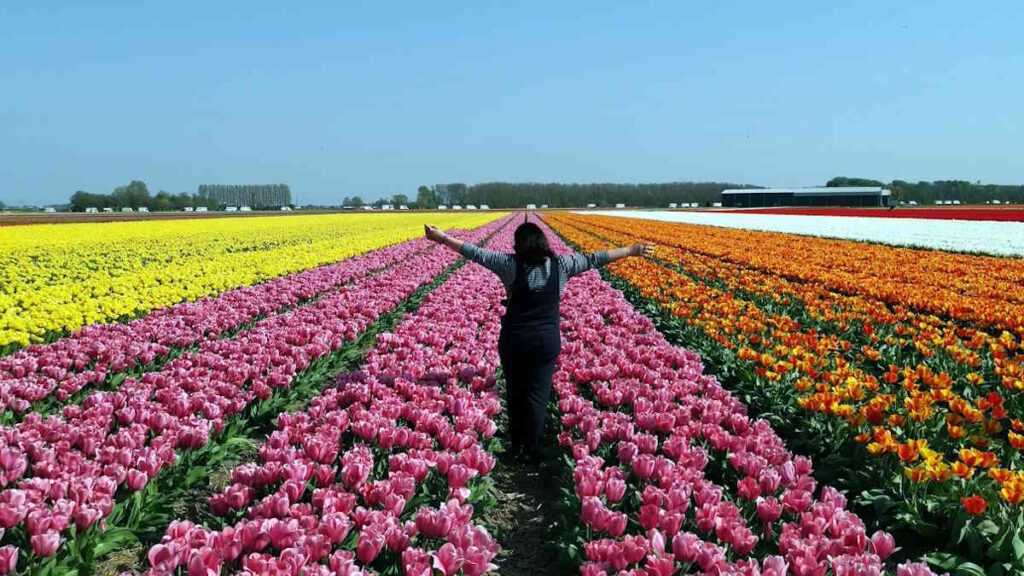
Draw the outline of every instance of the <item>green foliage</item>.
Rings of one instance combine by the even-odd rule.
[[[958,200],[964,203],[978,204],[993,200],[1003,202],[1010,201],[1016,203],[1024,202],[1024,185],[1005,185],[973,183],[960,180],[921,181],[914,183],[901,180],[895,180],[887,184],[880,181],[861,178],[837,177],[829,180],[826,186],[830,187],[847,186],[879,186],[888,187],[896,198],[903,201],[914,200],[921,204],[932,204],[937,200]]]
[[[70,200],[70,209],[75,212],[83,212],[90,207],[99,209],[108,208],[119,211],[126,206],[135,210],[141,207],[146,207],[153,211],[180,211],[187,207],[196,207],[203,206],[215,211],[219,205],[217,200],[183,192],[177,194],[161,191],[151,198],[145,182],[135,180],[125,186],[117,187],[112,194],[98,194],[81,191],[74,192]]]
[[[240,206],[248,206],[255,209],[262,208],[275,208],[292,204],[290,187],[286,184],[248,185],[218,185],[199,185],[198,190],[198,197],[213,200],[215,205]]]
[[[432,189],[426,186],[420,186],[417,191],[417,197],[416,204],[418,208],[427,209],[436,208],[440,204],[439,200]]]
[[[601,183],[585,184],[492,182],[469,186],[457,183],[436,186],[431,190],[424,186],[420,186],[418,199],[425,199],[427,192],[431,192],[437,204],[485,204],[492,208],[521,208],[529,204],[546,204],[550,207],[583,207],[591,203],[606,207],[621,203],[631,207],[664,207],[673,202],[697,202],[704,204],[720,200],[721,190],[728,188],[742,188],[751,186],[713,182],[680,182],[656,184],[629,184]]]

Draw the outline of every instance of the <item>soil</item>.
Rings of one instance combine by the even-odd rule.
[[[496,573],[505,576],[558,574],[558,553],[550,544],[550,528],[546,512],[548,495],[552,491],[544,489],[553,485],[547,473],[538,467],[500,459],[492,472],[496,493],[497,503],[488,514],[488,523],[493,526],[501,550],[494,562],[499,567]]]

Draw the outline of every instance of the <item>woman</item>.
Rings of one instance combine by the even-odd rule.
[[[424,226],[427,239],[441,243],[498,275],[507,290],[506,313],[502,318],[498,349],[506,384],[506,399],[512,455],[521,454],[532,462],[538,462],[538,447],[542,434],[556,360],[561,349],[559,322],[559,298],[566,283],[572,276],[628,256],[651,256],[653,244],[643,243],[585,255],[577,254],[558,256],[552,252],[544,234],[536,224],[526,222],[517,227],[514,234],[514,254],[497,253],[452,238],[434,226]]]

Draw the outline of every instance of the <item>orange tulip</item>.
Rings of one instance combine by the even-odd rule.
[[[987,502],[983,497],[976,495],[968,497],[962,497],[961,501],[968,514],[976,516],[984,513],[987,507]]]
[[[960,478],[965,479],[970,479],[974,474],[975,469],[974,468],[963,463],[964,462],[957,461],[952,464],[952,470],[954,474]]]

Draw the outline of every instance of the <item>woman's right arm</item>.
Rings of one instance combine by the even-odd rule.
[[[653,254],[654,244],[644,242],[628,246],[586,254],[573,254],[559,257],[567,279],[591,269],[601,267],[611,262],[630,256],[643,256],[648,257]]]
[[[654,248],[654,244],[649,242],[640,242],[630,246],[613,249],[607,251],[609,263],[630,256],[638,256],[649,257],[653,255]]]

